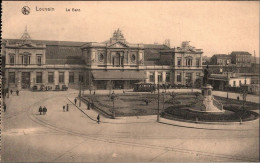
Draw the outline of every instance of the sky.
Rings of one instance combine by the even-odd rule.
[[[254,55],[254,49],[257,57],[259,54],[259,2],[255,1],[157,1],[148,2],[146,1],[115,1],[111,2],[105,1],[78,1],[74,2],[68,1],[58,2],[48,1],[32,2],[24,1],[14,2],[4,1],[2,4],[3,10],[2,21],[2,37],[6,39],[16,39],[20,38],[26,27],[32,39],[39,40],[79,41],[82,42],[102,42],[108,40],[117,28],[121,29],[127,41],[131,43],[137,43],[152,44],[156,42],[162,44],[166,39],[170,39],[172,47],[180,46],[182,41],[190,41],[190,45],[203,50],[205,56],[211,56],[214,54],[227,54],[233,51],[247,51]],[[27,5],[30,9],[30,14],[26,15],[22,14],[21,9]],[[54,11],[36,11],[36,7],[38,8],[54,8]],[[80,12],[66,12],[66,9],[80,9]]]

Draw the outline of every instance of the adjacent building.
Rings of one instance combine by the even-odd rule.
[[[231,59],[232,57],[228,55],[224,54],[216,54],[211,57],[211,62],[210,60],[211,65],[224,65],[222,66],[230,65],[231,63]]]
[[[111,38],[107,41],[99,43],[95,42],[80,42],[58,41],[32,40],[29,34],[26,30],[20,39],[3,39],[3,45],[2,52],[6,59],[4,80],[5,87],[17,89],[28,89],[36,86],[38,89],[43,86],[52,89],[64,85],[70,88],[76,88],[82,85],[88,87],[93,87],[96,89],[131,89],[135,83],[142,82],[147,82],[155,84],[184,85],[192,85],[202,74],[202,58],[203,50],[190,46],[189,42],[183,42],[180,47],[172,48],[166,45],[152,44],[134,44],[127,42],[122,32],[118,28],[113,34]]]
[[[234,51],[230,54],[231,58],[231,62],[232,64],[236,64],[238,66],[251,66],[251,54],[249,52],[241,51]]]

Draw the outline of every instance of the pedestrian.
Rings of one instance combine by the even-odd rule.
[[[63,112],[65,112],[65,106],[63,104]]]
[[[88,110],[90,110],[90,102],[88,102]]]
[[[100,114],[98,114],[97,118],[97,122],[99,125],[100,121]]]
[[[238,95],[237,98],[238,102],[240,100]]]
[[[11,88],[10,92],[12,96],[12,94],[13,90]]]
[[[42,107],[40,106],[39,108],[40,116],[43,111]]]
[[[94,102],[91,103],[91,108],[94,109]]]
[[[6,112],[6,104],[4,102],[4,112]]]
[[[45,115],[47,111],[47,109],[44,105],[43,110],[43,114]]]
[[[16,91],[17,96],[19,96],[19,90]]]
[[[94,96],[96,92],[95,91],[94,89]]]
[[[67,103],[67,111],[69,111],[69,105]]]
[[[76,97],[74,100],[76,106],[77,101]]]

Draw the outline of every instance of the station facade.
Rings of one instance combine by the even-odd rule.
[[[133,88],[134,83],[142,82],[158,84],[178,85],[192,85],[202,74],[202,55],[203,51],[189,45],[189,42],[183,42],[180,47],[173,48],[160,44],[132,44],[127,42],[122,32],[118,29],[113,34],[111,38],[107,41],[99,43],[93,42],[46,41],[44,40],[32,40],[26,29],[20,39],[3,39],[2,50],[2,54],[5,58],[4,75],[5,87],[17,89],[29,89],[34,86],[41,87],[42,85],[52,87],[64,85],[70,88],[78,88],[79,86],[92,87],[95,89],[129,89]]]

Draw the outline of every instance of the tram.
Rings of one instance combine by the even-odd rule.
[[[152,83],[135,83],[134,86],[134,90],[132,91],[137,92],[151,92],[156,90],[156,86]]]

